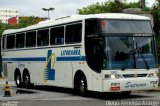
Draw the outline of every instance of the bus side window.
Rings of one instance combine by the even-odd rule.
[[[49,29],[45,29],[43,30],[39,30],[37,36],[37,46],[48,46],[49,44]]]
[[[24,41],[25,33],[20,33],[22,34],[16,34],[16,48],[24,48]]]
[[[65,41],[67,44],[74,43],[80,43],[82,38],[82,24],[80,23],[77,24],[69,25],[66,26],[66,37]]]
[[[92,20],[86,20],[85,25],[85,36],[87,37],[91,35],[97,34],[99,30],[98,27],[98,20],[93,19],[95,20],[90,19]]]
[[[86,47],[87,52],[86,50],[87,61],[88,65],[95,71],[97,72],[101,72],[101,70],[103,67],[104,50],[103,44],[103,40],[100,38],[91,38],[87,40],[89,41],[87,42],[89,42],[87,46]]]
[[[7,47],[6,45],[7,49],[14,49],[15,41],[15,35],[10,35],[8,36],[7,37],[7,45],[6,43]]]
[[[98,33],[99,32],[98,25],[98,20],[94,19],[90,19],[92,20],[86,20],[85,25],[85,49],[87,62],[91,69],[92,69],[97,72],[101,72],[101,71],[103,64],[103,52],[102,48],[104,47],[100,47],[103,45],[99,43],[103,42],[104,41],[99,38],[95,38],[95,37]]]
[[[50,44],[53,45],[59,45],[64,44],[64,26],[61,27],[51,28],[50,35]]]
[[[4,45],[6,45],[5,41],[6,37],[3,37],[2,40],[2,48],[4,51],[6,46]]]
[[[27,32],[26,35],[26,47],[35,47],[36,45],[36,31],[32,31],[34,32]]]

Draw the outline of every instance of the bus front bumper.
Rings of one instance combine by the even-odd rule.
[[[151,90],[156,89],[158,88],[159,78],[157,77],[153,78],[130,78],[114,79],[103,80],[103,88],[102,92],[115,92],[128,91],[143,90]]]

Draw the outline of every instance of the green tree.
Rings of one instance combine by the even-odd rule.
[[[0,36],[1,36],[4,30],[9,29],[9,25],[8,24],[0,23]]]
[[[45,19],[46,18],[42,18],[31,16],[22,16],[24,17],[20,17],[19,21],[19,25],[21,28],[25,27],[36,24],[41,21],[44,21]]]
[[[2,23],[0,23],[0,37],[4,31],[4,30],[11,29],[15,29],[22,28],[32,25],[36,24],[41,21],[45,20],[47,18],[42,18],[31,16],[24,16],[19,18],[19,23],[18,24],[10,25]]]
[[[78,9],[79,14],[90,14],[105,13],[112,13],[110,12],[115,13],[121,13],[123,9],[130,8],[140,8],[141,6],[140,2],[131,2],[129,3],[125,2],[121,2],[118,0],[111,0],[104,2],[100,3],[98,2],[94,4],[92,4],[88,6],[81,9]]]
[[[154,30],[157,35],[160,34],[160,0],[156,0],[155,4],[153,5],[152,12],[154,19]]]

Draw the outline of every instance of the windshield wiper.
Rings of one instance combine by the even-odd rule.
[[[140,55],[141,53],[141,57],[142,57],[145,64],[147,70],[151,69],[150,68],[144,56],[140,50],[138,48],[137,50]]]
[[[144,56],[140,50],[138,49],[137,44],[136,42],[136,48],[132,50],[129,52],[129,57],[130,55],[135,56],[136,53],[140,54],[143,59],[145,65],[147,70],[150,69],[150,68]],[[131,56],[130,58],[126,64],[125,64],[123,68],[122,66],[122,71],[124,71],[128,65],[128,64],[131,59]],[[134,64],[136,64],[135,62]],[[136,58],[135,57],[135,59],[136,59]]]

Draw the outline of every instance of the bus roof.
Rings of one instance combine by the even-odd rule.
[[[51,26],[56,25],[68,23],[72,22],[79,21],[86,19],[90,19],[94,18],[101,19],[124,19],[128,20],[126,19],[133,20],[149,20],[151,19],[145,16],[135,15],[131,14],[117,13],[104,13],[102,14],[98,14],[82,15],[76,15],[64,17],[60,18],[54,19],[49,20],[40,22],[37,24],[29,26],[24,28],[18,29],[13,29],[5,30],[2,35],[10,34],[15,33],[26,31],[33,30],[37,29]]]

